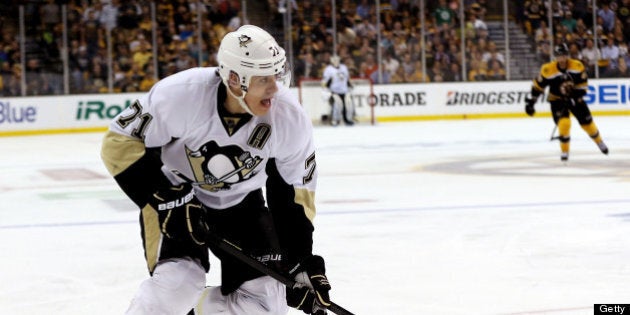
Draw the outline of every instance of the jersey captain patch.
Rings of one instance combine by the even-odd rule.
[[[229,190],[232,185],[248,180],[257,174],[256,167],[264,160],[258,156],[252,156],[250,152],[245,151],[238,146],[232,145],[221,147],[215,141],[211,141],[201,146],[198,150],[192,150],[186,147],[186,153],[194,175],[196,182],[200,184],[200,187],[209,191]]]

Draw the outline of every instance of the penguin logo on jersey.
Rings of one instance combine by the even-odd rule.
[[[258,156],[252,157],[251,153],[245,151],[238,146],[232,145],[221,147],[214,141],[210,141],[194,151],[186,147],[186,153],[194,174],[195,181],[199,183],[201,188],[214,192],[222,190],[230,190],[232,185],[248,180],[257,174],[255,169],[263,160]]]

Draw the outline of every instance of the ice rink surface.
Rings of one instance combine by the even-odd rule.
[[[560,163],[558,141],[549,141],[552,125],[550,118],[436,121],[405,123],[382,123],[376,126],[318,127],[315,131],[319,172],[315,242],[315,252],[325,256],[333,301],[358,315],[407,314],[593,314],[593,304],[630,302],[630,117],[594,117],[611,152],[603,156],[574,120],[572,131],[572,150],[568,165]],[[0,138],[0,254],[0,314],[52,314],[77,315],[122,314],[146,273],[137,221],[138,211],[108,175],[99,158],[101,133],[13,137]],[[218,265],[215,259],[207,283],[218,284]]]

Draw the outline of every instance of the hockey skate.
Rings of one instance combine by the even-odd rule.
[[[568,161],[569,153],[567,152],[563,152],[562,151],[561,156],[560,158],[562,162],[566,162]]]
[[[601,142],[597,143],[598,147],[602,153],[607,155],[609,151],[607,146],[606,145],[602,140]]]

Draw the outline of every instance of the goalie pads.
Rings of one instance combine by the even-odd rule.
[[[321,97],[323,102],[329,103],[330,100],[332,96],[332,94],[330,90],[326,88],[322,89]]]

